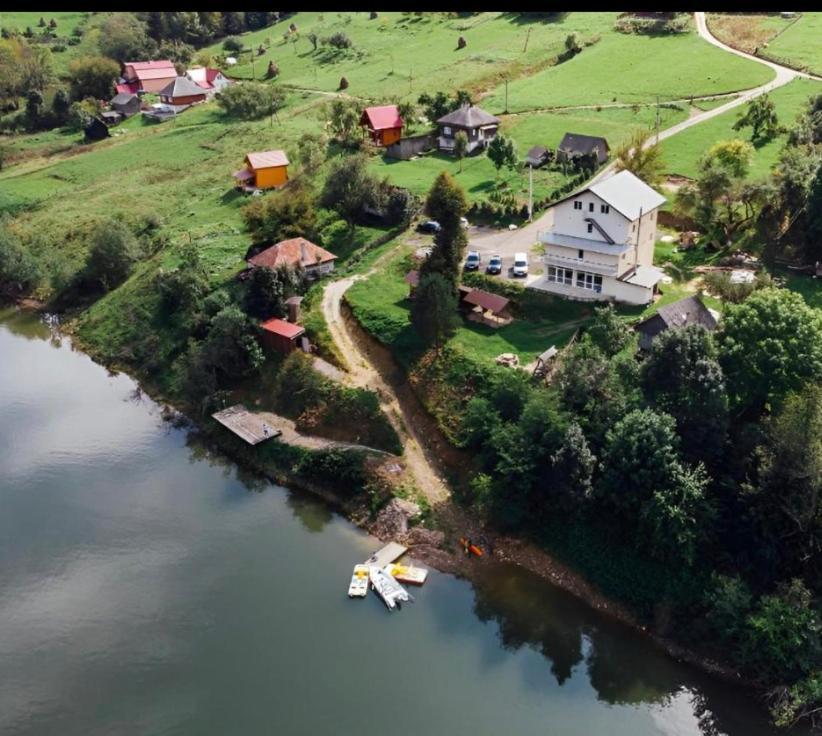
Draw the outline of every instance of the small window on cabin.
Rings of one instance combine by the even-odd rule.
[[[606,214],[608,214],[610,210],[610,206],[606,204],[602,204],[601,207],[601,213]]]
[[[448,126],[444,126],[443,129],[443,134],[446,136],[451,136],[451,128]]]
[[[580,201],[575,201],[574,204],[574,209],[577,210],[582,210],[582,202]]]
[[[580,249],[578,251],[578,259],[583,260],[584,258],[584,250]]]
[[[594,212],[594,210],[595,206],[593,202],[590,202],[589,205],[589,212]]]
[[[593,225],[592,223],[588,223],[587,227],[587,231],[588,233],[592,233],[593,231]]]

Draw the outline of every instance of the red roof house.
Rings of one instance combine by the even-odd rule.
[[[292,238],[273,245],[257,254],[248,260],[249,266],[276,269],[283,265],[295,268],[301,265],[305,270],[307,276],[316,277],[333,271],[335,262],[337,257],[332,253],[304,238]]]
[[[404,123],[396,105],[385,105],[366,108],[362,113],[360,123],[376,145],[387,146],[400,140]]]
[[[230,84],[230,80],[224,76],[220,70],[198,66],[188,68],[186,75],[190,80],[206,91],[209,96],[223,89]]]
[[[118,84],[118,92],[125,91],[158,93],[177,77],[176,68],[171,60],[159,60],[157,61],[143,61],[125,62],[123,66],[123,76],[125,83],[131,86],[137,84],[137,89],[120,89]]]
[[[263,335],[262,340],[265,346],[280,353],[289,353],[297,348],[297,341],[305,332],[304,327],[278,318],[272,318],[260,324]]]

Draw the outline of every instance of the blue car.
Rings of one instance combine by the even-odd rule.
[[[426,233],[432,233],[436,234],[441,230],[441,226],[438,222],[433,220],[429,220],[420,224],[417,228],[419,232]]]

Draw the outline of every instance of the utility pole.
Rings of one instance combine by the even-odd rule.
[[[505,109],[504,111],[506,115],[508,112],[508,79],[506,76],[505,81]]]
[[[409,93],[411,93],[413,89],[413,67],[410,67],[409,76]]]
[[[526,38],[523,50],[523,54],[527,51],[527,47],[530,35],[531,30],[530,26],[527,30]]]
[[[529,202],[528,207],[529,219],[529,223],[533,218],[533,165],[529,165]]]
[[[656,103],[656,143],[659,144],[659,138],[660,116],[659,97],[657,94]]]

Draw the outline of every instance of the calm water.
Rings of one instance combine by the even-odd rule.
[[[365,601],[349,601],[345,594],[351,570],[377,543],[311,498],[242,477],[236,469],[195,446],[184,431],[168,428],[153,403],[135,394],[135,384],[125,376],[112,376],[83,355],[50,339],[49,331],[29,317],[0,312],[0,733],[72,736],[98,734],[472,734],[628,735],[721,733],[750,736],[772,733],[751,700],[659,655],[645,641],[528,574],[508,566],[490,566],[475,585],[434,572],[412,605],[391,616],[371,593]]]

